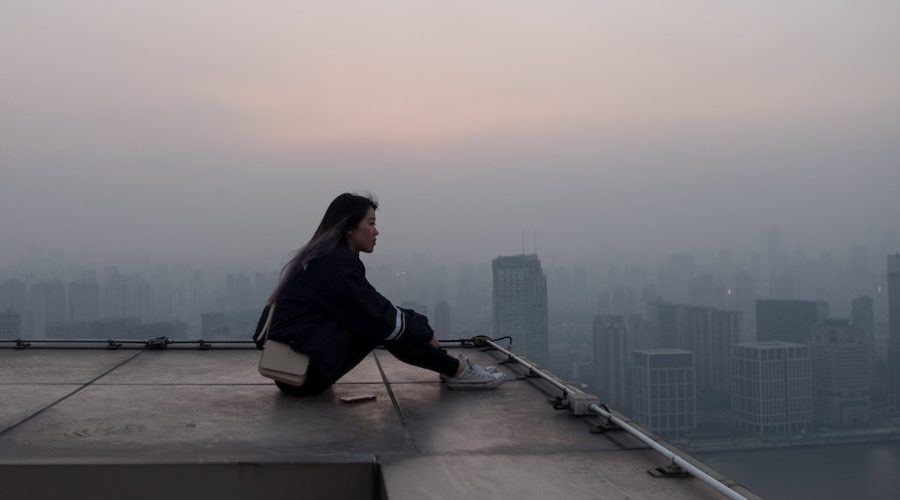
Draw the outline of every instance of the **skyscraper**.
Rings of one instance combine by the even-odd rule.
[[[595,393],[605,402],[623,410],[628,403],[626,395],[626,382],[628,346],[625,322],[623,316],[603,314],[595,317],[593,327],[593,356]]]
[[[33,316],[28,309],[29,302],[26,284],[20,280],[14,279],[6,279],[0,285],[0,311],[11,311],[19,314],[20,322],[20,335],[29,336],[33,334],[32,328],[33,320]]]
[[[229,274],[226,279],[226,302],[225,307],[227,311],[234,312],[241,311],[254,308],[255,303],[252,291],[250,277],[245,273],[241,272],[236,274]]]
[[[803,431],[813,421],[810,359],[809,346],[802,344],[774,341],[753,343],[741,343],[733,346],[732,414],[737,428],[759,434],[783,434]]]
[[[66,289],[63,283],[57,280],[42,280],[34,285],[32,290],[33,306],[33,333],[36,337],[41,338],[45,337],[48,326],[66,322]]]
[[[0,339],[18,339],[21,335],[21,318],[18,312],[10,310],[0,310]]]
[[[651,317],[657,328],[658,347],[684,349],[693,353],[697,387],[724,394],[730,390],[730,377],[731,345],[740,341],[740,312],[721,310],[709,307],[669,304],[658,301],[650,305]]]
[[[696,426],[696,408],[693,357],[692,352],[675,349],[633,350],[633,402],[632,411],[635,419],[650,430],[668,437],[681,437]]]
[[[546,365],[549,358],[548,333],[548,314],[546,277],[543,272],[537,255],[502,256],[492,260],[493,275],[493,323],[495,336],[510,336],[513,340],[512,349],[541,365]]]
[[[27,288],[25,283],[16,279],[8,279],[0,283],[0,309],[4,310],[8,309],[17,312],[21,315],[25,314],[27,301]]]
[[[859,327],[850,325],[848,320],[830,319],[814,327],[810,345],[815,421],[834,427],[863,427],[869,424],[871,397],[871,362],[863,334]]]
[[[887,257],[888,283],[889,317],[888,364],[888,379],[887,388],[889,396],[889,402],[894,409],[900,410],[900,253]]]
[[[68,317],[69,321],[76,321],[89,322],[94,321],[100,318],[100,286],[95,280],[81,279],[68,284]]]
[[[860,296],[852,300],[851,308],[852,324],[860,330],[862,335],[863,340],[868,352],[870,359],[874,361],[875,356],[874,343],[875,331],[874,308],[874,303],[872,297],[866,296]]]
[[[812,327],[822,319],[820,311],[821,307],[816,301],[796,300],[756,300],[756,309],[757,341],[761,342],[770,341],[778,341],[800,343],[806,342],[810,338]]]

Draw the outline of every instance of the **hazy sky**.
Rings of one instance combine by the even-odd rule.
[[[21,256],[29,245],[60,248],[75,257],[86,252],[178,257],[283,255],[309,238],[331,198],[343,191],[371,191],[381,200],[379,254],[431,253],[438,257],[484,259],[520,251],[522,231],[537,231],[541,253],[584,257],[609,247],[683,250],[739,246],[759,241],[767,228],[778,225],[787,240],[822,245],[895,241],[900,221],[900,2],[878,1],[426,1],[355,2],[247,1],[49,1],[0,2],[0,265]]]

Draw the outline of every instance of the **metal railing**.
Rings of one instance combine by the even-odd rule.
[[[693,476],[702,481],[720,493],[733,500],[749,500],[727,485],[691,463],[676,453],[662,445],[659,441],[648,435],[626,421],[618,417],[599,404],[593,403],[588,405],[591,412],[603,417],[623,430],[627,432],[683,469]],[[567,385],[524,358],[499,345],[493,340],[486,337],[474,337],[471,342],[476,346],[488,346],[504,354],[513,361],[529,370],[529,376],[538,377],[563,392],[563,398],[571,395],[584,394],[578,389]]]
[[[214,339],[177,340],[166,337],[156,337],[145,339],[15,339],[0,339],[0,348],[9,348],[22,349],[34,347],[41,348],[58,348],[62,347],[92,349],[90,348],[112,350],[122,348],[157,349],[161,349],[171,346],[187,347],[194,346],[198,349],[205,350],[217,345],[228,345],[232,348],[249,348],[256,349],[256,345],[252,340]]]

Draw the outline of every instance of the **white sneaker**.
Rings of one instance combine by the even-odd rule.
[[[482,366],[487,372],[492,373],[502,373],[496,366],[492,365],[488,365],[486,366]],[[439,377],[441,382],[445,382],[450,377],[440,372]],[[465,363],[466,359],[463,354],[458,354],[457,358],[461,363]]]
[[[463,370],[460,375],[452,377],[446,377],[444,381],[449,389],[472,390],[483,390],[494,389],[504,382],[505,374],[498,372],[493,373],[488,371],[483,367],[460,355],[458,358],[463,365]]]

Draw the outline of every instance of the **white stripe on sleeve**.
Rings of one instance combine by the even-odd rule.
[[[399,308],[395,308],[396,312],[395,328],[391,333],[384,341],[389,341],[394,340],[399,337],[403,333],[404,329],[404,324],[405,320],[403,312]]]

